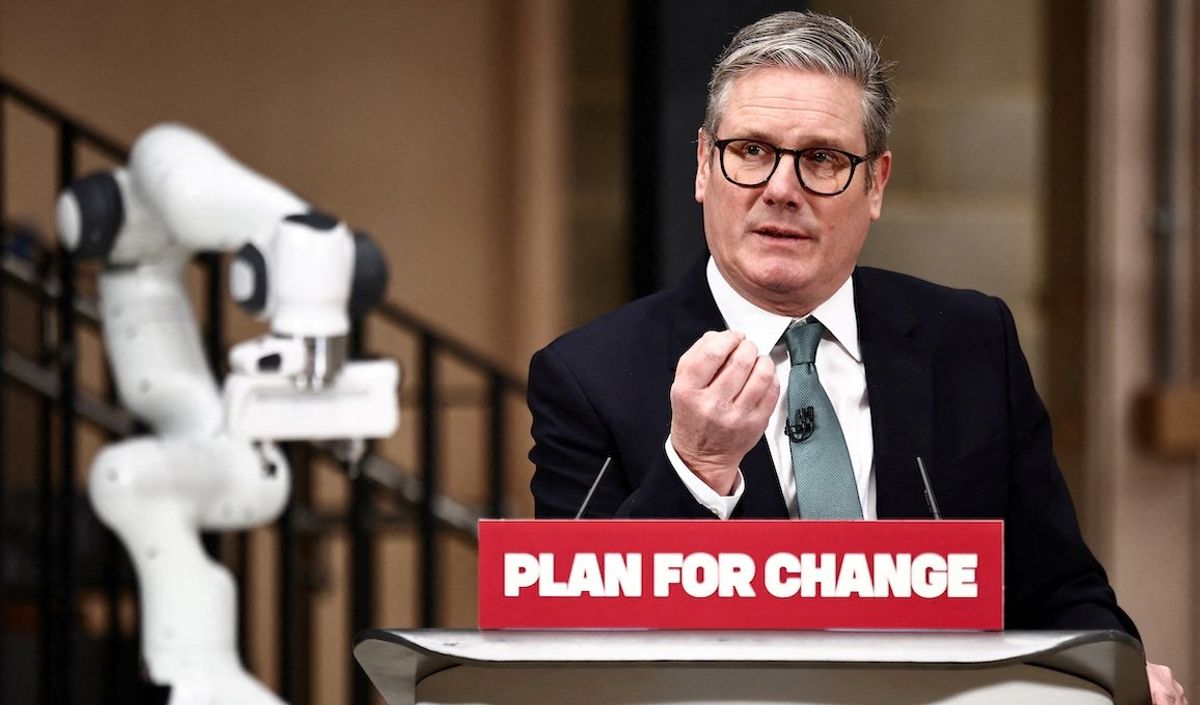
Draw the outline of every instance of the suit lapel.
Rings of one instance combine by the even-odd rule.
[[[922,330],[916,315],[891,289],[884,273],[860,267],[854,274],[855,300],[872,420],[878,517],[883,518],[926,518],[930,516],[916,463],[918,455],[929,462],[932,452],[933,407],[932,388],[932,356],[927,340],[928,330]]]
[[[706,332],[723,330],[727,327],[708,287],[705,271],[706,260],[687,272],[685,279],[671,292],[678,297],[678,304],[670,308],[677,312],[673,322],[667,361],[673,377],[679,358]]]
[[[705,332],[712,330],[725,330],[727,326],[711,294],[705,272],[707,257],[700,264],[689,271],[685,279],[679,284],[674,293],[679,296],[678,315],[673,322],[667,359],[672,379],[679,359]],[[734,516],[787,518],[787,512],[778,478],[765,437],[760,437],[759,441],[745,457],[740,465],[747,488]]]

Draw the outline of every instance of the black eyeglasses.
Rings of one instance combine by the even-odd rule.
[[[758,187],[768,182],[776,170],[784,154],[793,155],[796,175],[802,187],[815,195],[828,196],[838,195],[848,189],[858,165],[868,160],[869,156],[860,156],[838,149],[827,147],[814,147],[802,149],[790,149],[779,147],[756,139],[737,138],[714,141],[723,174],[728,181],[742,187]]]

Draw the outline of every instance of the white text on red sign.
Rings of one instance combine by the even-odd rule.
[[[762,588],[776,598],[806,597],[919,598],[977,598],[976,572],[979,555],[972,553],[845,553],[797,553],[777,552],[767,557],[761,566]],[[504,553],[504,597],[516,597],[533,589],[541,597],[642,597],[644,587],[643,555],[639,553],[575,553],[568,570],[556,572],[554,553]],[[651,595],[668,598],[679,591],[690,597],[756,597],[754,581],[761,571],[753,556],[743,553],[651,553]]]

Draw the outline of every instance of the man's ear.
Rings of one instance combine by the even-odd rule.
[[[886,151],[873,160],[872,185],[868,192],[871,220],[877,220],[881,215],[884,192],[889,181],[892,162],[892,155],[890,151]]]
[[[695,200],[703,205],[705,192],[708,182],[713,151],[705,130],[702,126],[697,133],[697,167],[695,183]]]

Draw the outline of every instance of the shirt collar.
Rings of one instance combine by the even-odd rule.
[[[779,342],[785,330],[795,319],[763,309],[748,301],[735,291],[722,275],[714,260],[710,255],[706,270],[708,284],[718,308],[729,328],[744,333],[763,355],[769,354]],[[830,298],[816,307],[810,314],[818,319],[837,343],[857,362],[862,363],[852,280],[849,276]]]

